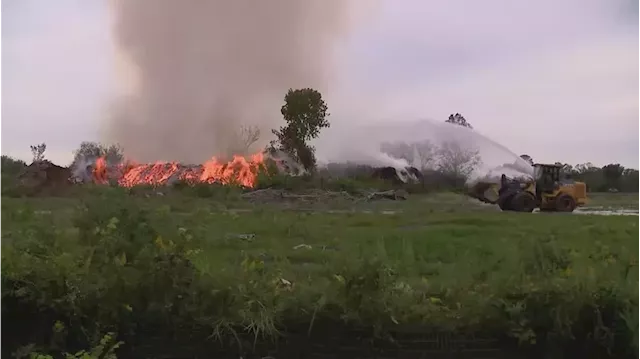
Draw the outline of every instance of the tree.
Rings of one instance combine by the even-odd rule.
[[[233,135],[234,139],[230,148],[232,155],[245,155],[249,154],[250,149],[253,144],[257,142],[260,138],[261,132],[259,126],[247,126],[241,125],[237,131]]]
[[[520,155],[520,159],[521,158],[524,160],[528,163],[532,165],[534,164],[534,162],[532,158],[528,155],[526,154],[522,154],[524,155]]]
[[[625,170],[625,168],[619,164],[608,164],[602,168],[603,175],[607,185],[611,188],[617,188],[619,184],[619,181],[623,174]]]
[[[277,140],[271,142],[271,147],[280,149],[302,164],[307,171],[314,171],[316,163],[315,154],[315,149],[307,143],[309,141],[317,137],[322,128],[328,128],[330,125],[326,118],[329,114],[327,112],[327,106],[319,92],[310,88],[294,90],[290,88],[284,98],[285,102],[281,109],[281,113],[287,125],[271,131],[276,135]]]
[[[475,168],[480,164],[481,160],[479,155],[479,151],[461,147],[458,143],[452,142],[445,142],[436,152],[438,159],[438,170],[453,177],[467,180]]]
[[[47,144],[44,143],[36,145],[31,145],[30,147],[32,154],[33,158],[32,161],[35,162],[40,162],[44,161],[44,154],[46,150],[46,145]]]
[[[418,163],[420,170],[424,170],[432,168],[436,159],[438,148],[429,141],[423,141],[418,143],[414,144],[415,148],[416,158],[416,162]]]
[[[2,155],[1,158],[0,168],[3,175],[5,174],[16,175],[22,171],[27,165],[24,161],[17,159],[4,155]]]
[[[71,166],[73,167],[82,161],[88,161],[92,162],[99,158],[104,157],[108,164],[118,164],[123,162],[124,156],[122,148],[117,145],[111,145],[107,146],[96,142],[82,142],[77,150],[74,151],[74,159]]]
[[[240,126],[240,138],[242,149],[242,154],[246,154],[249,150],[252,145],[259,140],[261,134],[260,129],[256,126]]]
[[[471,129],[473,129],[472,125],[469,123],[467,121],[461,114],[457,113],[455,114],[451,114],[447,120],[445,122],[453,124],[458,125]]]

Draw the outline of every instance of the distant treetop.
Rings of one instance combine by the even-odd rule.
[[[457,114],[451,114],[447,120],[445,122],[458,125],[472,129],[473,129],[473,126],[459,113],[455,113]]]

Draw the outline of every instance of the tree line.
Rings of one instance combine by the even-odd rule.
[[[266,151],[282,151],[303,166],[308,173],[314,173],[316,169],[315,149],[308,142],[318,137],[322,128],[330,127],[328,108],[320,92],[311,88],[289,89],[284,98],[284,102],[280,112],[286,125],[272,131],[276,138],[267,146]],[[455,185],[463,184],[481,162],[479,151],[454,142],[447,142],[438,147],[427,141],[417,143],[394,142],[382,144],[380,150],[393,157],[405,160],[429,175],[447,178]],[[623,167],[619,164],[609,164],[601,168],[595,166],[590,163],[575,165],[562,164],[564,173],[575,180],[584,181],[591,191],[611,191],[638,192],[638,170]],[[104,145],[94,142],[83,142],[75,152],[72,167],[79,162],[88,159],[103,157],[110,163],[120,163],[124,158],[123,149],[116,145]],[[248,152],[251,146],[259,140],[260,132],[257,127],[242,127],[237,135],[238,144],[234,150]],[[472,129],[471,123],[459,112],[451,115],[444,122]],[[46,144],[31,146],[34,162],[45,160]],[[3,174],[6,170],[21,167],[21,163],[2,155]],[[533,165],[533,159],[528,154],[520,157]]]
[[[608,164],[602,167],[596,166],[589,162],[580,164],[574,166],[566,163],[556,162],[556,165],[562,166],[562,171],[564,175],[574,180],[585,182],[589,191],[596,192],[638,192],[639,188],[639,171],[635,169],[625,167],[617,163]],[[534,163],[533,159],[528,155],[525,154],[520,157],[532,164]]]

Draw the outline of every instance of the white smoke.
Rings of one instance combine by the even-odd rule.
[[[242,0],[109,0],[113,14],[116,51],[123,88],[107,125],[107,142],[120,144],[134,160],[152,162],[158,160],[200,163],[214,156],[228,157],[236,145],[233,134],[242,126],[257,126],[263,134],[268,134],[282,122],[279,109],[288,88],[313,87],[325,94],[334,71],[333,60],[334,45],[346,34],[352,24],[351,10],[352,0],[274,0],[264,1]],[[266,135],[255,144],[253,151],[269,142]]]
[[[318,157],[327,162],[353,162],[367,165],[400,167],[413,166],[420,168],[419,159],[410,164],[406,160],[394,158],[383,152],[381,148],[384,143],[399,142],[409,144],[428,142],[437,148],[449,143],[455,144],[464,150],[477,151],[482,161],[475,169],[469,178],[471,182],[487,177],[493,177],[499,172],[498,179],[503,172],[510,177],[533,176],[533,167],[507,148],[472,129],[446,123],[424,119],[412,121],[387,121],[382,124],[375,124],[355,126],[351,127],[344,122],[334,125],[317,141]]]

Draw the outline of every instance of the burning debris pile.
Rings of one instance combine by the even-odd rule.
[[[226,162],[220,160],[215,157],[201,165],[191,165],[174,162],[159,162],[152,164],[136,164],[128,161],[116,163],[110,163],[105,157],[95,158],[89,158],[78,161],[72,169],[72,181],[78,183],[112,184],[127,187],[132,187],[138,185],[151,185],[155,186],[170,185],[180,182],[185,182],[190,184],[205,183],[236,184],[245,187],[252,188],[256,186],[258,174],[262,169],[266,169],[266,161],[273,161],[279,172],[291,175],[299,175],[304,173],[304,169],[285,154],[279,151],[271,152],[264,151],[247,157],[234,155],[232,160]]]

